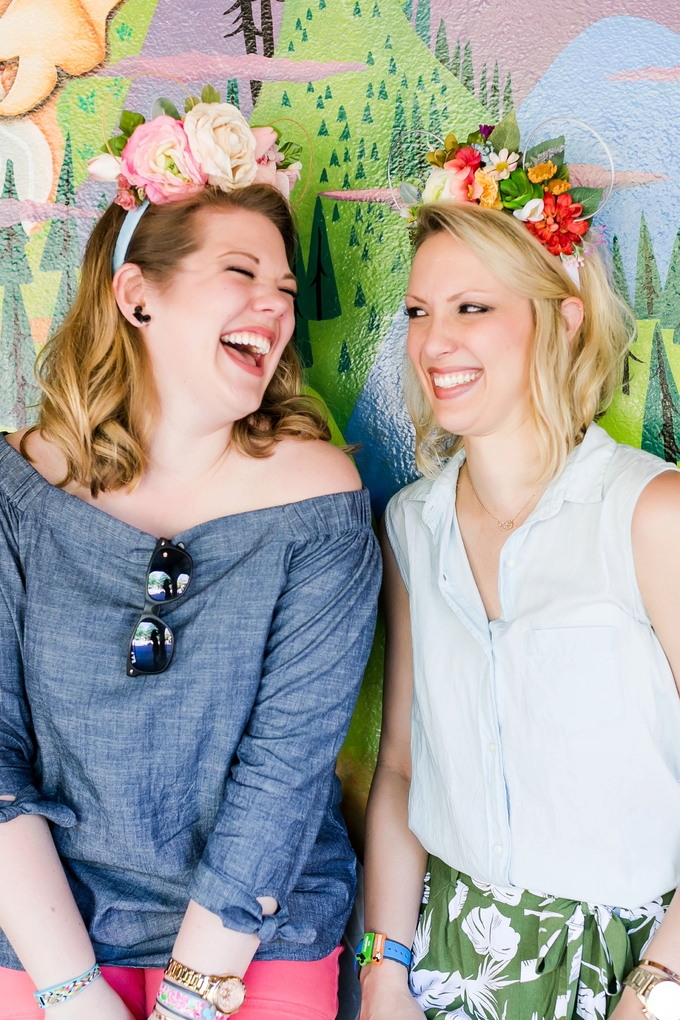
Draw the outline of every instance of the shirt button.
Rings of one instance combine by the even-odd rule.
[[[448,582],[448,576],[445,572],[442,576],[444,582]]]
[[[516,562],[514,559],[510,559],[506,561],[506,566],[510,568],[512,568],[516,566]]]
[[[502,845],[498,844],[494,847],[494,851],[497,855],[501,855],[503,851],[503,849]]]
[[[494,742],[490,742],[489,745],[489,751],[493,753],[497,750],[496,745]]]

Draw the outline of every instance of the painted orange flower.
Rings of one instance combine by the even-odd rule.
[[[571,194],[565,193],[557,197],[549,192],[545,194],[543,219],[537,222],[526,221],[526,226],[548,250],[552,254],[558,256],[562,254],[569,255],[574,254],[574,248],[581,244],[581,239],[588,229],[588,221],[580,218],[583,208],[581,204],[572,202]]]

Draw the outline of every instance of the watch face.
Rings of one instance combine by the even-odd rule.
[[[652,988],[646,997],[646,1004],[647,1008],[657,1020],[680,1020],[680,985],[673,981],[668,980],[660,982]]]
[[[214,998],[214,1005],[218,1011],[227,1015],[236,1011],[242,1006],[245,998],[245,987],[242,981],[236,977],[226,977],[218,986]],[[680,1013],[677,1019],[680,1020]],[[680,992],[680,985],[678,988]]]

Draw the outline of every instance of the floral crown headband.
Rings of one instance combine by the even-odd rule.
[[[150,122],[138,113],[123,111],[119,123],[120,132],[104,144],[102,154],[88,161],[88,172],[97,181],[117,181],[118,191],[114,202],[127,210],[115,249],[112,264],[113,274],[124,263],[128,247],[139,220],[150,204],[161,205],[191,197],[210,184],[228,192],[261,182],[277,188],[287,200],[301,175],[301,146],[292,142],[280,143],[279,133],[272,126],[251,128],[236,106],[222,101],[219,93],[207,84],[199,98],[188,96],[183,117],[171,101],[162,98],[155,101]]]
[[[391,174],[392,152],[388,164],[388,178],[395,204],[409,221],[413,223],[420,205],[438,202],[470,202],[482,207],[506,211],[522,222],[550,254],[560,257],[567,271],[578,287],[578,269],[594,246],[583,243],[592,217],[603,208],[613,189],[614,169],[611,154],[604,140],[585,123],[568,118],[554,118],[542,124],[532,132],[524,152],[520,154],[520,134],[514,111],[496,126],[482,125],[461,144],[453,134],[447,135],[440,147],[431,147],[424,155],[430,169],[422,189],[407,181],[400,182],[398,201],[393,188]],[[590,132],[603,146],[610,165],[610,181],[607,188],[576,186],[570,180],[570,171],[565,159],[565,137],[560,135],[529,147],[536,134],[554,121],[575,123]]]

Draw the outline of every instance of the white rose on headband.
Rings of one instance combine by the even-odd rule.
[[[105,182],[115,182],[121,173],[121,159],[109,153],[102,153],[88,161],[88,172],[90,176],[97,180]]]
[[[256,153],[256,139],[246,120],[234,105],[227,103],[199,103],[188,111],[184,119],[184,126],[192,155],[208,178],[209,183],[226,192],[252,183],[257,172]]]

